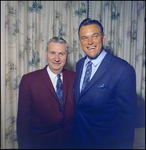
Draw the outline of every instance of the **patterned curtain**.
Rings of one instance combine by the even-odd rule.
[[[96,19],[99,20],[102,24],[104,28],[104,32],[106,36],[106,42],[104,46],[105,48],[114,54],[126,60],[135,68],[136,74],[137,86],[138,102],[138,106],[143,105],[144,105],[145,99],[145,1],[92,1],[92,19]]]
[[[1,94],[2,92],[1,99],[1,148],[4,149],[10,148],[8,149],[18,148],[17,140],[16,127],[17,106],[18,98],[19,83],[23,75],[29,72],[43,68],[46,65],[45,52],[47,41],[54,36],[61,36],[68,42],[70,55],[66,68],[75,71],[75,65],[78,60],[84,56],[84,54],[78,43],[78,27],[81,21],[87,17],[87,1],[3,1],[1,7],[2,11],[1,18],[2,18],[1,37],[2,44],[1,49],[2,53],[1,68],[2,75],[1,80],[1,89],[2,87]]]

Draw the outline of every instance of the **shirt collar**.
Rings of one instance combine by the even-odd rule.
[[[99,62],[101,62],[104,57],[105,56],[107,52],[104,50],[103,51],[96,59],[91,60],[92,64],[96,67],[97,66]],[[85,67],[87,65],[89,61],[90,61],[88,57],[87,57],[85,61]]]

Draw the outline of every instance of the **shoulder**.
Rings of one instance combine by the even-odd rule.
[[[33,71],[26,74],[24,74],[22,78],[33,79],[37,78],[42,76],[42,73],[46,71],[46,66],[45,68]]]
[[[127,61],[123,59],[108,52],[107,51],[107,55],[111,56],[112,59],[111,60],[112,63],[114,63],[114,65],[119,66],[120,64],[121,68],[123,66],[131,66]]]
[[[76,71],[80,70],[83,66],[84,62],[87,57],[86,55],[85,57],[81,58],[76,64]]]
[[[111,57],[110,66],[110,68],[111,66],[113,70],[116,69],[114,70],[120,71],[124,71],[125,69],[130,71],[131,70],[135,71],[133,66],[125,60],[108,52],[107,54],[107,58],[109,55]]]
[[[62,71],[70,77],[73,78],[75,78],[76,74],[76,72],[70,70],[64,69],[64,71]]]
[[[87,57],[86,55],[85,57],[81,58],[76,64],[77,66],[82,64],[85,60]]]

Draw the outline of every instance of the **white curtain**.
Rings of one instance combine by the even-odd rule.
[[[1,148],[4,149],[10,148],[8,149],[18,148],[17,140],[16,127],[17,107],[18,97],[19,83],[23,75],[29,72],[45,67],[46,63],[45,56],[45,52],[47,41],[54,36],[61,36],[68,42],[70,55],[66,68],[75,71],[75,65],[78,60],[84,56],[83,52],[79,45],[78,34],[78,27],[81,21],[87,17],[87,1],[1,1],[1,18],[2,22],[1,33],[1,71],[2,75],[1,78],[1,132]]]
[[[88,16],[87,6],[87,1],[1,1],[1,148],[4,149],[11,148],[9,149],[18,148],[17,142],[16,125],[17,106],[19,85],[22,75],[35,70],[45,67],[46,64],[45,55],[46,44],[48,40],[54,36],[61,36],[68,42],[69,46],[70,56],[66,68],[75,71],[76,62],[85,55],[79,45],[78,34],[78,27],[82,20]],[[120,57],[126,60],[135,68],[137,83],[138,105],[142,104],[145,99],[145,1],[88,1],[92,3],[92,19],[97,19],[102,23],[106,37],[105,48]]]
[[[106,36],[106,42],[104,46],[105,48],[106,49],[110,51],[114,54],[124,59],[130,63],[135,69],[136,73],[137,87],[138,102],[138,106],[142,104],[144,105],[145,99],[145,1],[90,1],[92,9],[91,8],[92,19],[96,19],[100,21],[104,28],[104,32]]]

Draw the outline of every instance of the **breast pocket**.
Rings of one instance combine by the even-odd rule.
[[[97,88],[91,89],[90,94],[90,103],[93,103],[94,106],[98,106],[97,105],[99,106],[104,104],[109,100],[110,96],[110,90],[105,88],[101,88],[95,87]]]

